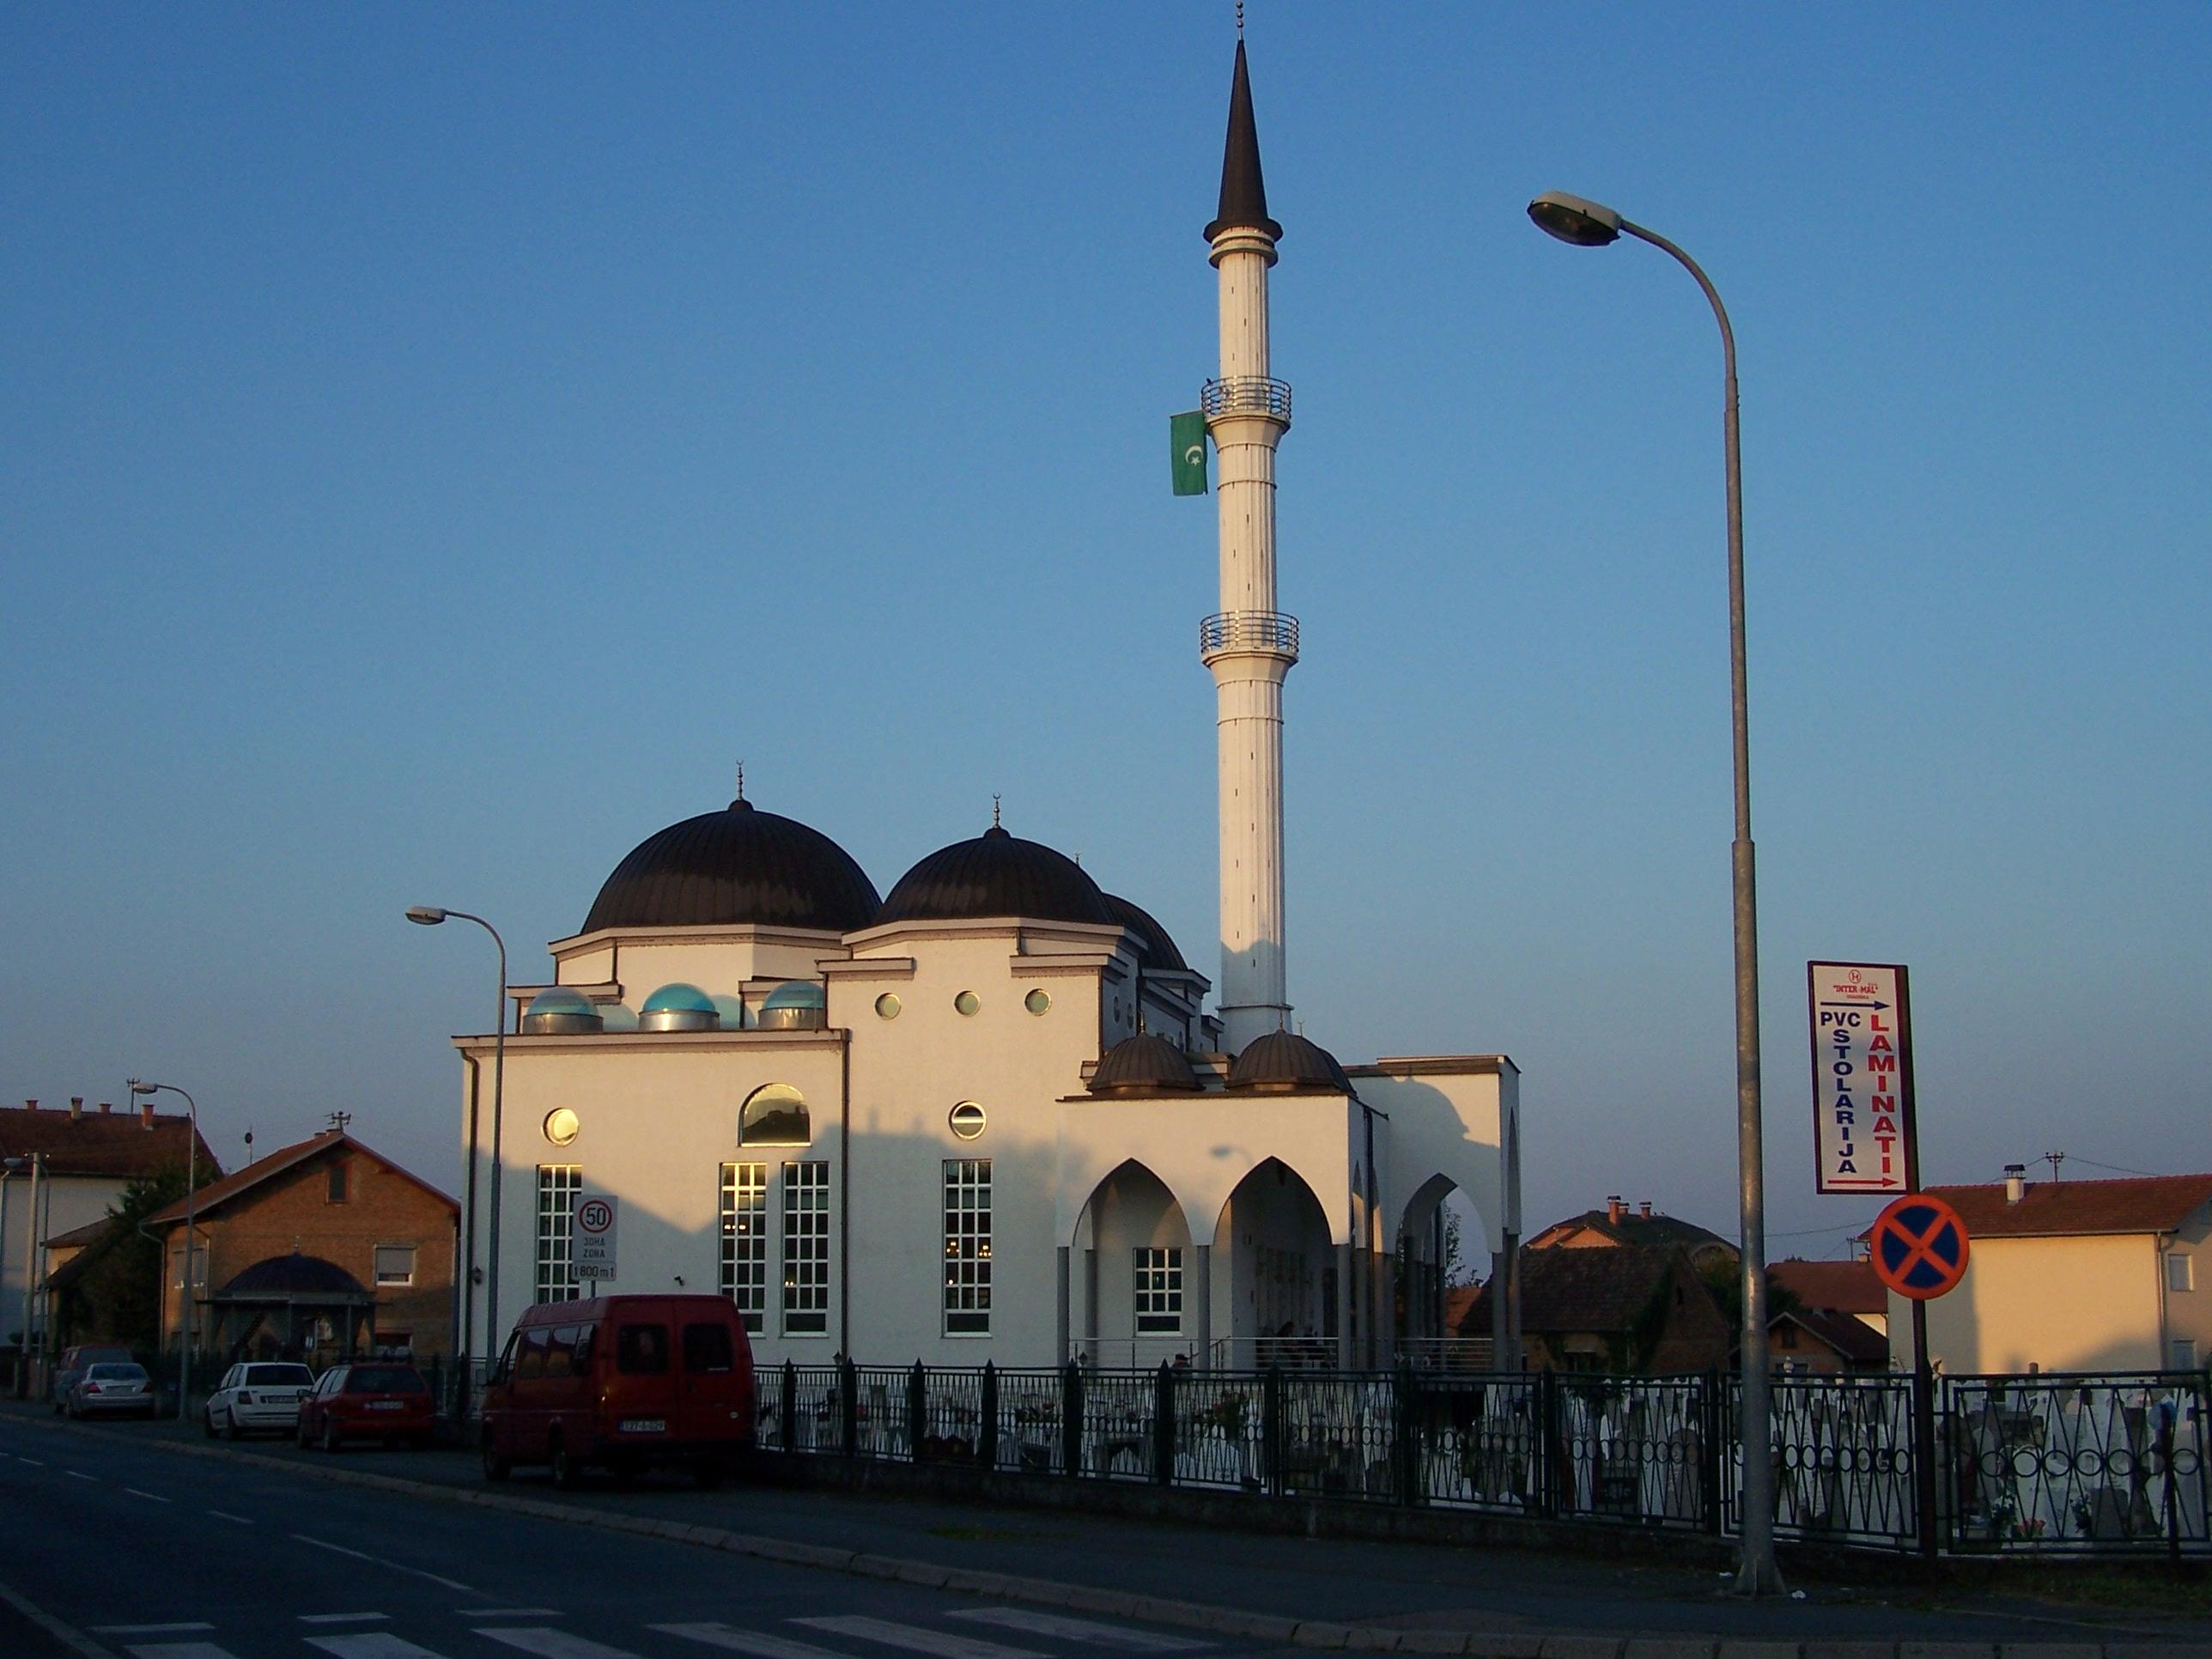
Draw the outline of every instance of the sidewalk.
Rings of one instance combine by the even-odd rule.
[[[1850,1583],[1804,1583],[1793,1600],[1744,1603],[1726,1594],[1726,1576],[1705,1568],[1597,1561],[1557,1553],[1295,1539],[1055,1510],[986,1508],[939,1500],[749,1486],[709,1494],[670,1481],[558,1493],[539,1479],[488,1487],[465,1452],[316,1454],[270,1441],[216,1446],[167,1424],[85,1429],[191,1455],[240,1458],[317,1477],[416,1490],[422,1495],[678,1538],[686,1542],[823,1567],[1176,1624],[1302,1646],[1371,1648],[1522,1659],[2091,1659],[2107,1645],[2117,1659],[2203,1659],[2212,1653],[2212,1614],[2085,1606],[1948,1584],[1904,1589],[1882,1583],[1879,1561]],[[2158,1595],[2161,1581],[2146,1577],[2142,1595]],[[2051,1563],[2054,1579],[2079,1564]]]

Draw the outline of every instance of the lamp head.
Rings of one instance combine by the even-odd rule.
[[[404,913],[408,920],[419,925],[430,926],[442,924],[447,918],[447,912],[442,908],[423,906],[410,907]]]
[[[1616,211],[1591,201],[1559,191],[1546,191],[1531,201],[1526,211],[1538,227],[1560,240],[1579,246],[1602,246],[1617,240],[1621,232],[1621,217]]]
[[[133,1095],[143,1096],[150,1096],[159,1091],[163,1085],[155,1083],[132,1079],[129,1085],[130,1091]]]

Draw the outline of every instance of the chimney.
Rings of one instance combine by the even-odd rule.
[[[105,1115],[112,1113],[112,1107],[110,1102],[100,1102],[99,1107],[100,1113]]]
[[[1606,1201],[1607,1218],[1609,1222],[1616,1224],[1621,1220],[1626,1212],[1626,1207],[1623,1198],[1620,1195],[1608,1195]]]
[[[2025,1188],[2024,1165],[2020,1164],[2011,1164],[2005,1166],[2006,1202],[2009,1205],[2016,1205],[2022,1201]]]
[[[154,1127],[155,1110],[154,1105],[149,1102],[141,1105],[140,1109],[141,1127],[150,1131]]]
[[[1653,1203],[1650,1200],[1641,1200],[1638,1205],[1639,1213],[1642,1218],[1648,1219],[1653,1216]]]
[[[82,1119],[84,1101],[82,1097],[74,1097],[70,1098],[70,1115],[72,1121],[79,1121]]]
[[[25,1105],[26,1110],[35,1111],[39,1110],[39,1102],[34,1098],[26,1099]]]

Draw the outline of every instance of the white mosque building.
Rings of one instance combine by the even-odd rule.
[[[576,1271],[579,1194],[616,1199],[616,1291],[720,1291],[739,1305],[761,1363],[1091,1364],[1245,1367],[1282,1357],[1376,1366],[1442,1333],[1441,1204],[1455,1188],[1507,1282],[1519,1224],[1517,1070],[1498,1054],[1389,1058],[1347,1066],[1293,1029],[1284,953],[1282,685],[1297,655],[1297,623],[1276,609],[1273,460],[1291,417],[1290,388],[1270,374],[1267,288],[1282,229],[1267,215],[1244,50],[1238,43],[1218,211],[1206,232],[1218,277],[1221,362],[1201,401],[1218,463],[1220,607],[1200,625],[1201,655],[1218,688],[1221,971],[1219,995],[1137,902],[1103,891],[1072,859],[1000,827],[924,856],[884,895],[826,834],[739,799],[651,835],[612,871],[575,935],[552,942],[553,983],[512,988],[507,1035],[465,1035],[465,1344],[479,1357],[496,1350],[487,1275],[502,1328],[530,1304],[592,1293]],[[503,1075],[496,1184],[489,1150],[495,1065]],[[1516,1335],[1502,1297],[1495,1335],[1502,1358]]]

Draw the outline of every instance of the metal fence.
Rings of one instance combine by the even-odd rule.
[[[1742,1464],[1736,1378],[1718,1373],[1660,1377],[1543,1372],[1481,1373],[1415,1367],[1360,1373],[1274,1367],[1238,1372],[1165,1364],[1154,1370],[877,1367],[845,1364],[764,1370],[759,1379],[759,1443],[766,1449],[1236,1492],[1499,1513],[1613,1526],[1731,1534],[1740,1528]],[[1772,1385],[1778,1535],[1848,1547],[1957,1553],[2130,1553],[2212,1556],[2206,1450],[2212,1410],[2205,1373],[1937,1378],[1927,1401],[1935,1425],[1934,1510],[1923,1518],[1915,1431],[1916,1383],[1905,1376],[1777,1378]]]

